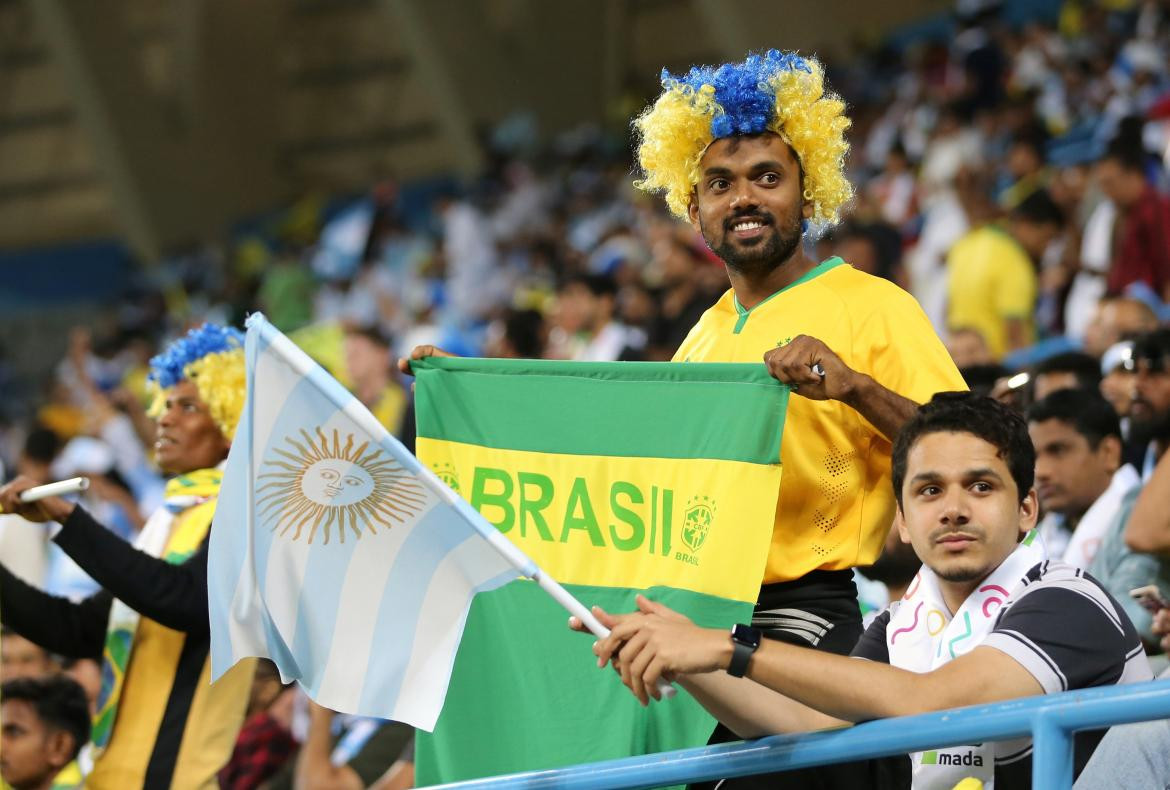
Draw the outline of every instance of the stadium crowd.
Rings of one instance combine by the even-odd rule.
[[[1034,451],[1039,534],[1049,556],[1087,570],[1124,610],[1156,673],[1169,663],[1170,610],[1142,606],[1129,591],[1151,585],[1170,597],[1170,262],[1170,3],[1153,0],[1066,0],[1057,17],[1010,26],[997,3],[959,3],[951,36],[882,43],[827,68],[827,81],[845,98],[852,122],[846,173],[856,192],[836,225],[812,223],[805,240],[810,260],[834,258],[904,288],[919,302],[970,390],[988,395],[1024,418]],[[706,310],[728,289],[726,269],[698,231],[634,188],[624,133],[582,128],[544,148],[519,117],[497,128],[486,142],[493,164],[471,188],[377,184],[363,197],[331,206],[310,197],[232,239],[142,271],[126,301],[102,326],[76,328],[50,382],[30,388],[0,370],[0,460],[6,475],[40,483],[84,474],[92,483],[78,503],[90,523],[63,512],[65,544],[106,545],[84,531],[96,521],[122,540],[137,542],[172,495],[160,467],[183,474],[213,466],[221,458],[167,465],[151,419],[150,360],[202,322],[238,326],[247,312],[260,309],[347,385],[389,430],[412,446],[413,416],[409,383],[392,361],[425,343],[467,355],[586,360],[670,360]],[[263,660],[254,669],[230,759],[217,774],[222,787],[408,787],[413,782],[411,732],[403,725],[339,715],[314,705]],[[89,718],[103,707],[102,644],[111,603],[107,593],[99,629],[72,651],[61,637],[56,652],[11,629],[20,617],[0,617],[1,776],[12,788],[76,787],[95,765]],[[0,561],[16,580],[83,607],[107,590],[128,602],[137,591],[115,589],[100,562],[89,567],[39,523],[0,514]],[[856,574],[863,612],[872,618],[903,595],[920,569],[919,556],[892,531],[878,562]],[[1078,787],[1148,763],[1153,776],[1170,734],[1166,721],[1105,737]],[[205,640],[169,609],[145,616]],[[159,714],[157,727],[191,727],[185,716],[210,715],[192,703],[178,722]]]

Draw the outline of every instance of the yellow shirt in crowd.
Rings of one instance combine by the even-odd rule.
[[[67,764],[54,778],[49,790],[77,790],[85,786],[84,777],[76,759]],[[9,784],[0,779],[0,790],[13,790]]]
[[[971,328],[982,334],[992,354],[998,358],[1009,350],[1006,323],[1010,318],[1024,321],[1026,345],[1034,341],[1032,320],[1037,294],[1037,278],[1033,264],[1024,249],[1004,231],[993,226],[985,226],[967,234],[953,246],[947,258],[949,303],[946,323],[951,330]]]
[[[762,362],[764,353],[802,334],[824,341],[850,368],[869,375],[887,388],[921,404],[937,392],[967,388],[918,303],[909,294],[888,281],[855,270],[839,258],[829,258],[794,283],[745,312],[730,289],[702,316],[675,355],[676,362]],[[892,522],[895,502],[890,481],[891,443],[854,409],[837,401],[816,401],[792,394],[781,447],[783,473],[771,547],[766,565],[764,583],[794,580],[815,569],[835,570],[870,564],[877,558]]]

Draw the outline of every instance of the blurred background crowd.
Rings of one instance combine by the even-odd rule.
[[[129,539],[161,500],[163,481],[151,462],[153,429],[144,414],[146,361],[165,343],[204,320],[240,326],[246,313],[259,310],[324,364],[409,445],[413,422],[409,387],[392,362],[417,344],[432,343],[462,355],[588,360],[668,360],[702,312],[728,287],[724,270],[693,228],[670,217],[660,200],[635,190],[627,126],[601,121],[544,136],[530,113],[520,111],[482,130],[475,174],[437,171],[424,179],[371,178],[359,194],[310,194],[154,260],[131,261],[100,287],[106,295],[77,326],[58,314],[44,334],[23,330],[18,312],[0,316],[0,462],[6,479],[19,473],[46,481],[86,474],[92,482],[85,503],[98,520]],[[836,255],[915,294],[971,386],[1013,404],[1039,424],[1067,419],[1049,401],[1053,391],[1071,388],[1102,394],[1117,421],[1124,461],[1161,496],[1158,460],[1170,438],[1170,188],[1170,3],[1165,0],[1070,0],[1034,3],[960,1],[943,12],[821,57],[853,120],[848,170],[857,193],[840,226],[813,229],[806,240],[819,260]],[[288,761],[326,712],[312,711],[269,672],[258,674],[251,712],[263,722],[271,756],[261,772],[224,773],[225,787],[255,787]],[[81,599],[97,586],[36,528],[0,515],[0,554],[8,567],[54,594]],[[333,765],[355,764],[363,786],[396,764],[409,734],[387,729],[370,766],[358,759],[382,725],[349,721],[334,734]],[[3,679],[63,671],[95,695],[97,666],[60,662],[12,633],[2,641]],[[1131,542],[1112,567],[1120,585],[1158,583],[1170,595],[1169,546]],[[916,565],[893,544],[865,588],[874,607],[910,580]],[[55,264],[50,252],[22,253],[1,260],[10,302]],[[1038,473],[1042,504],[1048,484],[1049,510],[1074,525],[1109,483],[1115,467],[1087,503],[1060,501],[1059,492],[1087,484]],[[655,91],[657,74],[645,73],[619,95],[614,116],[628,119]],[[1161,623],[1140,621],[1151,653],[1160,653]],[[1140,504],[1139,486],[1125,506],[1143,518],[1158,507]]]

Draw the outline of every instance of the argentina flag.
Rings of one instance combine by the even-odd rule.
[[[401,721],[430,732],[440,712],[473,595],[537,571],[527,558],[388,433],[361,403],[258,313],[246,321],[247,401],[228,457],[210,542],[208,577],[213,681],[245,656],[272,658],[285,682],[297,680],[315,701],[333,710]]]

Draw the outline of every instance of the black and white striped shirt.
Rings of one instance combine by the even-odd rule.
[[[1153,676],[1137,632],[1120,605],[1095,578],[1080,569],[1057,561],[1046,561],[1033,566],[999,611],[994,627],[981,643],[1011,656],[1035,678],[1045,693],[1152,680]],[[995,785],[997,789],[1031,786],[1031,739],[1024,739],[1017,751],[996,758]],[[889,664],[886,632],[890,614],[887,609],[869,626],[851,655]],[[1078,775],[1104,732],[1085,732],[1075,735],[1074,769]]]

